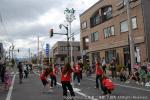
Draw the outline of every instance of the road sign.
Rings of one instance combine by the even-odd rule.
[[[49,44],[46,44],[46,55],[48,59],[49,56]]]

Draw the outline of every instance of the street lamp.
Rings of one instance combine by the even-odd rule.
[[[75,15],[75,11],[72,7],[72,9],[65,8],[67,9],[64,11],[64,13],[66,16],[66,20],[69,24],[69,26],[70,30],[69,28],[70,32],[69,31],[70,35],[71,37],[71,23],[76,19],[74,13]],[[70,44],[71,46],[71,65],[73,68],[73,47],[72,42],[73,42],[72,40]]]

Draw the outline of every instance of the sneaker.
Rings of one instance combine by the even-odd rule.
[[[77,84],[80,86],[80,83]]]

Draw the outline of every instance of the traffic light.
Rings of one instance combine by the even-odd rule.
[[[50,32],[50,37],[53,37],[53,29],[51,29]]]

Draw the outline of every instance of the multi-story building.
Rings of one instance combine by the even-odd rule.
[[[115,57],[119,65],[126,65],[128,60],[130,60],[129,38],[128,31],[129,31],[128,24],[128,17],[127,13],[126,0],[99,0],[99,1],[80,15],[80,19],[81,29],[80,27],[81,35],[81,49],[84,53],[86,55],[86,59],[88,57],[91,63],[94,63],[95,59],[104,57],[108,63],[112,60],[113,57]],[[147,59],[150,61],[150,14],[148,10],[149,10],[150,6],[150,1],[148,0],[130,0],[130,6],[132,29],[133,38],[134,42],[135,54],[135,58],[136,62],[142,62]]]
[[[68,45],[67,41],[58,41],[52,48],[52,52],[51,57],[55,59],[54,60],[55,64],[65,64],[63,63],[67,62],[68,56],[68,52],[69,54],[69,61],[71,58],[71,48],[69,44],[69,52],[68,49]],[[73,46],[72,51],[73,49],[72,53],[73,57],[73,61],[76,62],[80,59],[81,59],[80,44],[80,42],[75,41],[73,42],[72,43],[72,48]],[[70,41],[69,43],[71,43]]]

